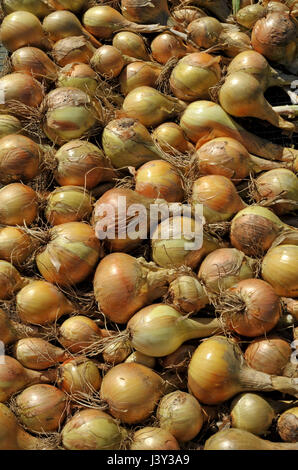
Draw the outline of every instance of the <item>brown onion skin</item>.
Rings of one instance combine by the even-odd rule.
[[[44,97],[44,92],[41,84],[31,76],[27,74],[18,72],[14,72],[4,76],[0,80],[0,90],[3,91],[5,98],[5,102],[0,105],[0,109],[5,109],[6,105],[5,103],[14,100],[19,101],[25,105],[34,108],[36,108],[40,106]]]
[[[259,279],[246,279],[239,282],[232,287],[226,290],[224,294],[231,298],[231,304],[233,305],[233,295],[237,303],[239,299],[242,304],[241,311],[233,312],[233,307],[231,307],[231,312],[228,307],[223,321],[227,321],[227,327],[240,335],[251,337],[256,337],[272,330],[276,325],[280,317],[281,311],[281,306],[280,299],[269,284]]]
[[[74,395],[77,396],[81,394],[87,394],[92,395],[92,393],[99,390],[101,385],[102,380],[97,365],[85,357],[69,358],[59,367],[59,375],[58,384],[59,388],[70,396]]]
[[[156,427],[145,427],[135,432],[132,438],[132,443],[128,449],[136,451],[146,450],[150,451],[161,450],[179,450],[180,446],[175,438],[171,433],[164,429]]]
[[[5,260],[10,262],[17,267],[22,265],[33,252],[37,246],[36,240],[29,236],[22,228],[10,226],[5,226],[2,228],[0,228],[0,259]]]
[[[45,52],[38,48],[34,47],[22,47],[14,52],[11,57],[12,66],[15,72],[27,73],[27,74],[31,75],[40,81],[44,79],[51,81],[57,79],[57,69],[56,65],[52,61]]]
[[[248,346],[245,352],[244,356],[248,364],[253,368],[259,371],[275,375],[283,375],[283,371],[290,359],[292,350],[290,344],[284,339],[276,335],[272,334],[267,337],[255,338]]]
[[[164,369],[171,369],[175,370],[179,373],[186,372],[190,359],[196,348],[190,344],[183,344],[174,352],[165,357],[159,358],[159,362]]]
[[[89,64],[95,50],[90,41],[89,41],[83,36],[75,36],[71,37],[68,37],[61,39],[55,43],[52,49],[52,55],[55,61],[59,66],[63,67],[74,62],[79,62]]]
[[[14,357],[25,367],[35,370],[43,370],[66,360],[70,356],[67,352],[61,348],[57,347],[41,338],[30,337],[26,337],[18,340],[13,346]]]
[[[63,347],[72,353],[79,353],[83,352],[86,348],[90,347],[94,342],[99,340],[103,338],[102,330],[98,327],[94,320],[85,316],[81,315],[75,315],[70,317],[62,323],[59,329],[58,336],[58,340]]]
[[[0,183],[11,183],[20,180],[25,182],[31,180],[38,174],[41,157],[41,152],[39,146],[34,141],[27,137],[16,134],[11,134],[0,139],[0,167],[1,171],[0,178]]]
[[[36,192],[29,186],[18,183],[12,183],[0,189],[0,224],[11,225],[15,226],[18,225],[30,225],[36,218],[38,214],[38,198]]]
[[[172,34],[165,32],[155,37],[151,43],[152,57],[158,62],[162,64],[166,64],[171,58],[175,58],[179,59],[185,56],[187,52],[187,48],[180,39]]]
[[[279,418],[277,422],[277,429],[279,434],[283,441],[288,442],[298,442],[298,407],[293,407],[283,413]]]

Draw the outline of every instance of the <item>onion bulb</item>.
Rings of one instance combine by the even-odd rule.
[[[35,15],[39,18],[42,18],[51,12],[52,10],[51,6],[43,0],[29,0],[25,2],[22,0],[3,0],[3,8],[6,14],[11,13],[15,11],[27,11]]]
[[[162,158],[162,153],[155,144],[145,126],[136,119],[128,118],[122,118],[110,121],[108,125],[104,128],[102,136],[102,145],[106,156],[108,157],[115,168],[122,168],[128,166],[138,167],[146,162]]]
[[[150,59],[145,43],[141,35],[130,31],[121,31],[113,36],[113,40],[112,45],[119,50],[122,54],[126,56],[135,58],[140,60],[149,61]]]
[[[137,351],[135,351],[129,355],[125,360],[126,363],[132,363],[130,362],[137,363],[138,363],[148,367],[154,369],[154,368],[156,364],[156,360],[154,357],[148,356]]]
[[[283,245],[277,246],[268,251],[263,259],[262,266],[262,278],[272,286],[277,294],[286,297],[298,297],[298,275],[297,271],[298,251],[298,246],[296,245],[285,244]]]
[[[69,355],[66,351],[56,346],[41,338],[27,337],[26,338],[20,339],[14,344],[13,348],[14,356],[24,367],[36,370],[44,370],[68,359]]]
[[[157,160],[153,161],[150,161],[141,166],[135,174],[135,191],[147,197],[154,198],[161,198],[169,202],[181,202],[184,197],[183,183],[182,179],[176,170],[174,165],[164,160]],[[1,146],[1,139],[0,144]]]
[[[220,248],[207,255],[201,264],[198,274],[199,279],[209,292],[216,293],[218,294],[233,286],[233,285],[242,280],[254,277],[257,262],[255,260],[246,256],[243,252],[233,248]]]
[[[25,230],[19,227],[5,226],[0,229],[0,259],[5,260],[10,262],[17,267],[22,266],[34,251],[37,245],[36,240],[28,234],[27,234]]]
[[[5,111],[9,105],[11,101],[18,101],[26,106],[34,108],[38,108],[44,97],[43,87],[39,82],[29,75],[25,73],[13,72],[15,73],[7,74],[0,78],[0,92],[3,97],[2,103],[0,107],[1,111]],[[15,115],[19,111],[13,106],[11,110]]]
[[[189,34],[192,41],[201,48],[207,49],[218,44],[223,27],[219,21],[215,18],[208,16],[193,20],[187,27],[187,30]]]
[[[31,187],[18,183],[12,183],[5,186],[0,189],[0,223],[7,225],[29,225],[37,218],[38,212],[38,198],[36,192]]]
[[[101,378],[99,370],[96,364],[91,360],[84,357],[76,357],[78,358],[68,359],[59,366],[58,373],[58,386],[61,390],[69,395],[72,400],[89,395],[89,396],[100,389],[102,379]]]
[[[161,64],[165,65],[171,58],[175,58],[180,59],[186,55],[188,51],[187,46],[183,43],[181,39],[174,35],[168,32],[165,32],[156,36],[151,43],[152,56],[155,60]]]
[[[162,71],[162,67],[158,64],[150,62],[138,61],[129,64],[123,69],[120,75],[119,80],[120,85],[122,94],[126,96],[130,92],[136,88],[143,86],[156,87],[157,85],[157,81]]]
[[[79,186],[64,186],[55,189],[48,197],[45,213],[46,218],[51,225],[57,225],[69,222],[88,220],[92,212],[92,199],[87,190]]]
[[[29,386],[16,397],[14,407],[19,420],[29,431],[45,433],[48,432],[58,431],[66,416],[67,398],[66,394],[54,386],[45,384],[38,384]]]
[[[8,315],[3,311],[5,310],[0,309],[0,340],[6,345],[14,343],[20,339],[25,338],[29,336],[39,336],[40,333],[37,327],[28,326],[18,322],[11,320]]]
[[[171,97],[164,94],[151,87],[146,86],[142,86],[134,89],[125,97],[122,108],[123,112],[127,117],[139,120],[145,127],[154,127],[169,119],[173,118],[185,109],[185,104],[176,98]]]
[[[59,328],[58,335],[58,340],[62,346],[72,353],[82,352],[90,347],[95,341],[103,338],[100,328],[97,325],[93,319],[80,315],[76,315],[70,317],[63,322]]]
[[[22,278],[20,274],[16,268],[10,263],[8,261],[0,260],[0,300],[7,300],[12,298],[14,294],[22,288],[27,282],[26,278]]]
[[[4,17],[0,27],[0,40],[3,45],[9,52],[13,52],[22,47],[27,46],[32,46],[43,49],[50,49],[50,43],[46,36],[39,19],[32,13],[24,11],[15,11]]]
[[[188,393],[180,391],[173,392],[164,396],[159,403],[156,414],[158,421],[160,427],[166,430],[176,438],[178,442],[185,442],[190,441],[195,438],[200,431],[203,425],[203,413],[200,405],[196,398]]]
[[[95,48],[88,39],[83,36],[72,36],[61,39],[54,44],[51,52],[52,56],[55,61],[59,66],[63,67],[74,62],[77,62],[89,64],[90,60],[95,52]]]
[[[132,441],[129,447],[130,450],[138,451],[145,450],[149,451],[160,450],[166,451],[173,450],[179,450],[180,448],[178,443],[174,436],[167,430],[162,428],[157,427],[153,427],[147,426],[136,431],[131,437]]]
[[[159,268],[152,262],[148,263],[142,258],[137,259],[125,253],[113,253],[104,257],[99,264],[96,270],[94,278],[94,293],[101,311],[112,321],[119,323],[126,323],[132,315],[144,306],[149,304],[163,295],[167,292],[168,284],[174,276],[174,272],[170,270]]]
[[[6,114],[1,114],[0,117],[0,138],[10,134],[16,134],[22,131],[22,125],[18,118],[14,116]]]
[[[109,411],[113,417],[118,418],[122,423],[133,424],[140,423],[151,415],[163,393],[163,381],[161,377],[151,369],[138,363],[123,363],[115,366],[109,370],[103,378],[100,393],[101,400],[107,403]]]
[[[55,178],[59,185],[64,186],[69,185],[86,187],[86,189],[91,189],[98,185],[100,182],[107,181],[111,181],[114,175],[110,162],[105,156],[100,148],[93,144],[85,140],[72,140],[65,144],[56,152],[55,157],[57,164],[54,174]]]
[[[166,299],[172,306],[178,310],[183,314],[195,313],[205,307],[209,302],[208,297],[202,284],[194,277],[190,275],[180,275],[174,280],[170,284]]]
[[[100,410],[92,409],[84,409],[77,412],[65,425],[61,433],[63,446],[68,450],[120,450],[123,442],[127,435],[125,428],[120,427],[116,420],[115,420],[108,414]]]
[[[198,204],[203,206],[203,214],[208,224],[228,220],[235,214],[246,206],[246,205],[239,195],[235,186],[229,179],[224,176],[218,175],[206,175],[208,176],[203,176],[194,181],[192,188],[192,194],[190,199],[191,203],[194,207]]]
[[[168,355],[158,359],[159,363],[161,364],[162,368],[168,370],[172,370],[176,373],[181,374],[187,372],[188,365],[192,355],[196,348],[194,345],[188,344],[183,344],[177,349],[172,353]]]
[[[190,392],[202,403],[211,405],[221,403],[244,391],[268,392],[276,390],[283,393],[287,393],[296,397],[298,396],[298,386],[295,380],[286,377],[270,375],[262,372],[256,371],[248,366],[244,359],[238,344],[226,337],[222,336],[214,336],[205,340],[198,346],[191,359],[188,370],[188,384]]]
[[[58,74],[57,86],[62,87],[67,87],[78,88],[88,94],[92,96],[96,93],[97,87],[98,86],[97,75],[89,65],[78,62],[79,63],[71,63],[62,68]]]
[[[193,101],[200,99],[209,98],[209,92],[210,88],[216,85],[220,79],[221,75],[220,63],[220,57],[214,57],[209,54],[202,52],[194,52],[196,53],[189,54],[180,60],[173,70],[170,77],[170,86],[173,93],[176,97],[185,101]]]
[[[250,5],[243,6],[245,7],[239,9],[236,15],[236,19],[237,23],[244,27],[248,29],[251,29],[258,20],[264,16],[266,11],[264,7],[260,4],[250,4]]]
[[[38,269],[41,274],[47,281],[56,283],[62,286],[67,286],[77,284],[87,278],[92,272],[100,256],[100,243],[96,236],[94,231],[91,226],[82,222],[70,222],[54,226],[49,232],[51,240],[45,247],[36,257],[36,262]]]
[[[298,450],[298,445],[296,444],[273,442],[263,439],[245,430],[231,428],[233,429],[224,429],[211,436],[205,443],[204,450],[222,451],[223,450],[248,450],[261,451],[284,450]]]
[[[0,139],[0,166],[1,170],[0,181],[2,183],[12,183],[19,180],[24,181],[28,181],[34,178],[38,174],[40,165],[42,158],[42,153],[38,144],[29,138],[18,134],[10,134]]]
[[[16,299],[16,307],[18,315],[22,322],[39,325],[44,325],[55,322],[63,315],[73,313],[74,307],[71,303],[57,287],[51,283],[43,280],[34,280],[18,292]]]
[[[188,153],[193,153],[194,149],[193,145],[187,140],[185,135],[181,127],[177,124],[173,122],[165,122],[155,128],[152,134],[152,138],[156,141],[163,151],[169,154],[175,156],[178,152],[183,154]]]
[[[54,81],[57,77],[57,68],[56,66],[44,51],[35,47],[23,47],[16,50],[11,56],[11,61],[13,69],[16,72],[26,73],[41,81],[41,80]]]
[[[257,338],[250,343],[246,349],[244,357],[250,367],[256,370],[267,373],[267,374],[282,375],[285,367],[289,361],[291,356],[291,348],[289,343],[284,339],[276,335],[269,335],[271,336]]]
[[[108,45],[104,45],[94,51],[94,53],[91,58],[90,63],[94,70],[107,79],[111,79],[117,77],[121,72],[126,63],[125,59],[120,51],[116,47]]]
[[[293,407],[284,412],[279,418],[277,422],[277,429],[279,434],[283,441],[297,443],[298,439],[298,407]]]
[[[120,363],[124,362],[130,354],[132,349],[131,348],[129,341],[121,343],[122,342],[118,343],[117,340],[114,344],[112,341],[112,343],[105,346],[102,355],[105,362],[105,363],[113,365],[113,366]],[[133,362],[137,362],[139,361],[135,361]]]
[[[137,23],[151,24],[156,23],[166,25],[170,15],[168,4],[167,0],[121,0],[121,11],[124,17],[130,21]]]
[[[254,393],[243,393],[239,395],[232,401],[230,409],[231,426],[234,428],[241,429],[257,435],[263,435],[267,433],[275,417],[275,411],[268,401],[264,399],[261,395]]]

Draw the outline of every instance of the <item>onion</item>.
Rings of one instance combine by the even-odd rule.
[[[36,280],[31,282],[18,292],[16,299],[16,310],[22,322],[39,325],[44,325],[55,322],[62,316],[74,311],[74,307],[71,303],[57,287],[49,282],[41,280]]]
[[[11,61],[13,69],[16,72],[26,73],[30,75],[39,80],[45,79],[51,81],[56,80],[57,76],[57,68],[56,66],[47,55],[46,53],[39,49],[35,47],[23,47],[16,50],[11,56]]]
[[[110,38],[115,32],[119,32],[121,30],[128,30],[141,33],[154,33],[163,31],[167,28],[158,24],[143,25],[134,23],[125,19],[118,11],[108,6],[94,6],[86,11],[83,16],[83,24],[87,30],[97,38],[106,39]]]
[[[257,203],[264,202],[270,207],[271,206],[275,213],[279,215],[290,212],[298,207],[298,180],[296,174],[287,169],[278,168],[264,173],[253,181],[252,196]]]
[[[57,363],[65,361],[70,355],[64,350],[55,346],[47,341],[40,338],[31,337],[27,337],[17,341],[13,347],[14,357],[25,367],[36,370],[41,370],[46,369],[57,364]]]
[[[102,136],[102,145],[106,156],[108,157],[115,168],[120,168],[128,166],[138,167],[146,162],[162,158],[162,153],[155,144],[145,126],[136,119],[128,118],[122,118],[110,121],[104,129]]]
[[[15,359],[7,355],[1,357],[0,380],[0,402],[5,402],[14,394],[19,391],[32,384],[55,381],[56,371],[51,370],[39,372],[37,371],[25,368]]]
[[[58,385],[61,390],[69,395],[71,400],[75,400],[81,397],[89,396],[100,389],[102,379],[101,378],[99,370],[95,363],[91,360],[83,357],[79,357],[67,360],[59,367],[58,374]]]
[[[264,280],[271,284],[277,294],[286,297],[298,297],[298,281],[297,270],[298,250],[298,246],[294,245],[286,244],[284,245],[276,246],[269,251],[264,258],[262,264],[262,276]]]
[[[172,15],[175,20],[180,23],[182,23],[182,25],[186,27],[188,24],[197,19],[207,16],[207,15],[204,11],[199,8],[192,6],[188,6],[182,7],[178,5],[177,8],[172,11]]]
[[[197,52],[190,54],[180,60],[173,70],[170,77],[170,86],[173,93],[176,97],[185,101],[194,101],[201,98],[208,98],[210,88],[216,85],[220,79],[221,75],[221,70],[219,65],[220,57],[213,57],[209,54],[202,52]]]
[[[21,323],[16,322],[10,319],[6,313],[0,308],[0,339],[4,344],[4,345],[13,343],[22,338],[29,336],[34,336],[34,335],[38,336],[40,334],[39,330],[35,327],[28,326]]]
[[[121,31],[113,36],[113,40],[112,45],[120,51],[124,55],[129,57],[133,57],[140,60],[149,61],[150,59],[145,43],[141,35],[134,33],[130,31]]]
[[[169,202],[180,202],[184,199],[183,183],[182,179],[176,170],[173,164],[163,160],[156,160],[154,161],[150,161],[141,166],[136,173],[135,178],[135,191],[146,197],[155,198],[162,198]]]
[[[63,9],[69,10],[73,12],[79,13],[85,5],[85,4],[84,0],[49,0],[51,6],[52,5],[57,10]]]
[[[79,186],[64,186],[55,189],[54,191],[50,193],[45,211],[46,218],[51,225],[57,225],[69,222],[88,220],[88,219],[92,212],[92,199],[89,193],[83,188]]]
[[[159,403],[156,414],[160,427],[171,434],[180,442],[185,442],[190,441],[195,438],[200,431],[203,425],[203,413],[200,404],[194,397],[187,393],[179,391],[173,392],[164,396]]]
[[[24,2],[24,0],[3,0],[2,5],[5,12],[7,14],[11,13],[15,11],[27,11],[35,15],[40,18],[42,18],[51,12],[52,10],[51,6],[43,0],[31,0]]]
[[[256,206],[250,206],[238,212],[232,221],[230,235],[231,242],[232,246],[244,252],[246,255],[251,256],[261,255],[267,251],[278,236],[289,231],[295,234],[295,230],[285,224],[270,210],[264,207],[255,205]]]
[[[31,180],[38,174],[41,160],[41,151],[39,145],[37,144],[29,138],[18,134],[10,134],[0,139],[0,166],[2,175],[0,175],[0,183],[11,183],[18,180],[27,181]]]
[[[119,426],[119,424],[109,415],[103,411],[91,409],[84,409],[79,411],[67,422],[62,431],[62,442],[64,447],[68,450],[119,450],[121,447],[127,433],[125,429]]]
[[[231,179],[235,184],[253,173],[259,172],[263,170],[269,170],[273,168],[280,168],[283,163],[269,161],[249,154],[245,147],[238,141],[232,138],[226,137],[219,137],[209,141],[197,149],[193,157],[196,163],[198,170],[201,175],[206,175],[211,174],[224,176]]]
[[[222,43],[221,47],[225,52],[228,57],[234,58],[240,53],[251,49],[250,41],[250,37],[246,33],[232,30],[227,30],[222,33],[220,37]]]
[[[42,101],[44,96],[43,88],[40,83],[28,74],[15,72],[15,73],[8,74],[0,78],[0,93],[3,94],[3,100],[0,107],[1,111],[5,111],[8,107],[11,101],[17,101],[29,107],[38,108]],[[11,112],[17,114],[18,110],[13,106],[12,107]]]
[[[298,407],[293,407],[283,413],[279,418],[277,424],[277,429],[279,434],[283,441],[297,443],[298,439]]]
[[[120,363],[124,362],[130,354],[132,349],[131,348],[129,341],[121,343],[116,342],[106,345],[102,354],[105,363],[113,365],[113,366]]]
[[[198,204],[203,206],[203,214],[208,224],[228,220],[235,214],[246,206],[246,205],[239,195],[235,186],[229,179],[224,176],[218,175],[207,175],[195,180],[192,187],[192,193],[190,201],[194,207]]]
[[[155,87],[157,86],[157,81],[159,78],[162,71],[162,67],[158,64],[149,62],[138,61],[127,65],[122,71],[119,78],[119,82],[121,87],[122,94],[126,96],[130,92],[136,88],[144,86]]]
[[[175,58],[180,59],[186,55],[188,51],[187,46],[183,43],[181,39],[174,35],[168,32],[165,32],[156,36],[151,43],[152,57],[158,62],[165,65],[170,59]]]
[[[176,309],[165,304],[153,304],[138,311],[127,323],[127,331],[130,342],[133,348],[142,353],[154,357],[160,357],[169,355],[175,351],[186,341],[196,338],[206,337],[221,331],[221,325],[217,318],[196,318],[192,319],[182,316]]]
[[[270,61],[281,63],[291,70],[291,65],[295,57],[297,48],[296,43],[296,26],[288,12],[270,12],[266,17],[259,20],[255,23],[252,31],[251,42],[253,49],[265,56]]]
[[[290,313],[290,315],[296,320],[294,321],[298,321],[298,300],[284,297],[281,298],[282,304],[282,308],[283,306],[284,313]]]
[[[245,279],[238,282],[231,287],[224,291],[218,300],[217,310],[221,312],[223,321],[229,329],[241,335],[249,337],[255,337],[267,333],[276,326],[281,314],[281,304],[279,299],[271,285],[259,279]]]
[[[173,122],[165,122],[154,129],[152,134],[152,138],[156,141],[163,151],[171,155],[175,155],[179,152],[183,154],[194,151],[193,145],[187,140],[185,135],[181,127],[177,124]]]
[[[4,260],[0,260],[0,300],[5,300],[9,299],[27,283],[26,279],[21,277],[21,276],[17,269],[10,263]]]
[[[272,424],[273,420],[275,417],[275,411],[271,404],[260,395],[253,393],[243,393],[239,395],[232,401],[230,410],[231,426],[235,428],[250,432],[256,435],[264,435],[268,430]]]
[[[215,0],[195,0],[195,1],[190,2],[195,4],[200,7],[205,8],[211,12],[219,19],[222,21],[226,21],[231,12],[230,9],[229,4],[226,2]]]
[[[48,450],[56,448],[56,444],[50,445],[47,439],[38,438],[31,435],[24,431],[24,430],[19,424],[17,419],[11,410],[4,404],[0,403],[0,450]]]
[[[38,201],[36,192],[31,187],[18,183],[12,183],[5,186],[0,189],[0,223],[7,225],[30,225],[36,218],[38,214]]]
[[[165,220],[160,223],[152,235],[152,258],[155,263],[162,267],[178,267],[184,265],[195,268],[202,259],[208,254],[223,245],[219,240],[204,232],[201,224],[185,216],[175,216]],[[200,245],[199,240],[195,237],[202,232],[203,240],[203,244],[196,249],[192,249],[196,245]],[[169,229],[169,235],[165,237],[168,227]]]
[[[128,363],[138,363],[153,369],[154,368],[156,363],[156,359],[154,357],[148,356],[137,351],[135,351],[129,355],[126,359],[125,362]]]
[[[190,275],[181,275],[171,282],[167,296],[167,302],[169,302],[178,310],[183,314],[195,313],[205,307],[209,302],[209,300],[204,288],[196,278]]]
[[[63,87],[52,90],[46,97],[44,101],[44,118],[43,129],[48,138],[58,145],[61,145],[71,140],[83,137],[90,132],[98,120],[99,115],[93,102],[89,95],[79,89],[70,87]]]
[[[36,385],[31,385],[18,395],[15,400],[15,409],[19,420],[29,431],[45,433],[48,432],[58,431],[66,415],[67,397],[62,391],[52,385],[42,384],[38,384]]]
[[[84,28],[75,14],[69,11],[62,10],[58,10],[51,13],[44,18],[42,26],[44,30],[52,41],[56,42],[61,39],[72,36],[79,36],[83,35],[89,39],[92,44],[96,47],[100,47],[101,43],[91,34]]]
[[[98,183],[105,181],[111,181],[114,175],[109,162],[105,157],[101,149],[95,145],[85,140],[72,140],[65,144],[56,152],[55,157],[57,164],[54,174],[56,180],[61,186],[70,185],[82,186],[88,189],[94,188]]]
[[[284,148],[254,135],[247,131],[238,124],[217,104],[210,101],[197,101],[189,104],[180,119],[180,124],[186,135],[193,143],[197,143],[198,148],[207,141],[209,141],[217,137],[230,137],[239,141],[252,154],[272,160],[288,161],[292,162],[296,155],[295,150]]]
[[[67,286],[77,284],[87,278],[92,272],[100,256],[100,243],[96,236],[94,231],[91,226],[82,222],[70,222],[53,227],[49,232],[51,240],[44,249],[36,257],[36,262],[38,269],[41,274],[47,281],[56,283],[62,286]]]
[[[223,28],[220,22],[215,18],[208,16],[206,16],[193,21],[187,26],[187,30],[189,34],[192,41],[201,48],[207,49],[218,44]]]
[[[174,372],[179,374],[187,372],[188,365],[192,355],[196,348],[196,347],[190,344],[182,344],[178,349],[172,353],[159,359],[159,362],[164,369],[169,370],[173,370]]]
[[[179,450],[180,448],[178,443],[175,438],[168,430],[156,427],[152,427],[148,426],[140,429],[134,433],[132,437],[131,436],[132,442],[129,448],[131,450],[138,451],[145,450],[149,451],[160,450]]]
[[[256,261],[235,248],[220,248],[208,254],[201,264],[198,274],[199,280],[201,281],[208,291],[218,294],[233,286],[233,285],[242,280],[254,277],[256,266]]]
[[[146,127],[154,127],[169,119],[174,117],[185,109],[185,104],[179,100],[170,96],[165,95],[151,87],[146,86],[142,86],[132,90],[125,98],[124,100],[122,109],[126,116],[130,118],[137,119]]]
[[[149,304],[163,295],[167,292],[167,285],[174,276],[174,272],[170,270],[159,268],[152,262],[148,263],[142,258],[137,259],[125,253],[113,253],[104,257],[99,264],[96,270],[94,278],[94,294],[102,312],[112,321],[119,323],[126,323],[132,315],[144,306]]]
[[[90,63],[93,68],[101,75],[109,79],[115,78],[120,74],[122,70],[125,65],[126,61],[121,52],[116,47],[108,45],[104,45],[96,50],[92,56]]]
[[[209,438],[205,443],[204,450],[241,450],[267,451],[278,450],[298,450],[298,444],[291,444],[267,441],[247,431],[239,429],[225,429],[218,432]]]
[[[190,392],[198,399],[200,403],[211,404],[209,405],[222,403],[235,395],[244,391],[250,391],[269,392],[274,390],[289,394],[297,397],[298,393],[298,387],[294,380],[280,376],[273,376],[252,369],[248,366],[243,357],[240,348],[235,342],[223,336],[214,336],[205,340],[198,346],[191,359],[188,370],[188,384]]]
[[[114,417],[119,419],[122,423],[133,424],[140,423],[151,415],[158,401],[163,393],[163,380],[159,375],[147,367],[137,363],[123,363],[115,366],[107,372],[102,381],[100,396],[103,401],[107,403],[110,412]]]
[[[80,315],[72,316],[63,322],[59,329],[58,339],[61,344],[72,353],[82,352],[90,347],[97,340],[102,339],[102,334],[100,329],[94,321],[90,318]]]
[[[89,65],[77,62],[68,64],[60,70],[58,75],[57,86],[62,87],[67,87],[78,88],[83,91],[92,96],[95,94],[98,86],[97,75]]]
[[[14,116],[4,114],[0,114],[0,138],[10,134],[15,134],[19,133],[22,129],[22,125],[18,118]]]
[[[0,27],[0,40],[3,45],[9,52],[13,52],[24,46],[34,46],[43,49],[50,49],[50,43],[46,36],[39,19],[32,13],[24,11],[15,11],[4,17],[4,18]]]
[[[166,25],[170,17],[170,13],[168,8],[168,4],[167,0],[121,0],[121,10],[124,17],[130,21],[137,23],[151,24],[156,23]]]
[[[244,356],[249,366],[256,370],[267,373],[267,374],[282,375],[285,367],[289,361],[291,356],[291,348],[289,343],[282,338],[276,335],[271,335],[265,338],[257,338],[248,345]]]
[[[95,49],[91,42],[83,36],[72,36],[61,39],[55,43],[52,49],[51,53],[56,63],[62,67],[63,67],[74,62],[77,62],[89,64],[90,60],[95,52]]]
[[[266,12],[265,7],[259,4],[251,4],[239,9],[236,15],[236,19],[237,23],[244,27],[248,29],[252,28],[256,22],[258,20],[264,16],[265,16]]]
[[[253,117],[267,121],[273,125],[282,129],[291,131],[295,131],[295,125],[281,118],[279,114],[276,113],[268,101],[264,97],[262,87],[256,78],[244,72],[235,72],[235,73],[228,75],[219,92],[219,102],[224,110],[233,116],[238,117]]]

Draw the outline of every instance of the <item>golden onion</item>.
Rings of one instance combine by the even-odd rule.
[[[262,262],[262,278],[270,284],[278,295],[288,297],[298,297],[298,274],[297,270],[298,252],[298,246],[286,244],[274,247],[267,252]]]
[[[11,225],[29,225],[38,217],[38,199],[37,194],[31,187],[18,183],[12,183],[5,186],[0,189],[0,224]]]
[[[88,191],[79,186],[64,186],[55,189],[48,197],[45,212],[46,218],[51,225],[57,225],[69,222],[77,222],[85,220],[88,220],[92,212],[92,198]]]

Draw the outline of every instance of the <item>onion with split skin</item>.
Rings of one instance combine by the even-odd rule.
[[[275,334],[270,334],[269,336],[257,338],[250,343],[246,349],[244,356],[249,366],[256,370],[270,374],[279,375],[283,375],[284,370],[290,359],[292,350],[289,343],[284,339]]]
[[[11,56],[11,63],[14,71],[17,72],[26,73],[33,76],[35,78],[40,81],[44,80],[49,81],[55,81],[57,77],[58,72],[57,67],[44,51],[35,47],[22,47],[13,52]]]
[[[97,365],[91,360],[85,357],[79,357],[68,359],[59,366],[58,373],[58,387],[69,396],[72,401],[93,394],[100,389],[102,379]]]
[[[152,134],[152,138],[156,141],[163,151],[169,154],[174,156],[178,153],[190,153],[190,154],[194,152],[194,146],[187,140],[185,135],[181,127],[177,124],[173,122],[165,122],[155,128]]]
[[[54,44],[52,49],[51,54],[56,64],[63,67],[74,62],[79,62],[83,63],[88,64],[93,56],[95,49],[89,40],[83,36],[72,36],[61,39]]]
[[[191,393],[202,403],[212,405],[221,403],[244,391],[268,392],[277,391],[291,395],[297,398],[298,394],[298,386],[294,379],[290,379],[286,377],[270,375],[262,372],[256,371],[248,366],[243,357],[242,353],[238,344],[223,336],[214,336],[205,340],[198,346],[191,359],[188,370],[188,386]]]
[[[178,6],[172,11],[172,15],[175,20],[179,23],[183,23],[181,24],[186,27],[188,24],[197,19],[207,16],[207,14],[201,9],[197,7],[191,6],[186,5],[185,7],[181,7],[178,3]]]
[[[282,440],[288,442],[297,443],[298,439],[298,407],[293,407],[283,413],[279,418],[277,422],[277,429],[280,436]]]
[[[205,442],[204,450],[218,451],[227,450],[255,450],[263,451],[282,450],[298,450],[298,444],[272,442],[261,438],[247,431],[239,429],[226,429],[216,433]]]
[[[38,197],[36,192],[29,186],[18,183],[12,183],[5,186],[0,189],[0,223],[6,225],[29,225],[38,217]]]
[[[68,64],[59,71],[57,81],[57,87],[67,87],[78,88],[83,91],[92,96],[94,96],[96,92],[98,85],[97,75],[89,65],[78,62]]]
[[[298,297],[298,278],[297,271],[298,249],[297,245],[284,244],[282,245],[276,246],[269,250],[263,259],[262,264],[262,278],[270,284],[278,295],[286,297]]]
[[[174,308],[178,309],[182,314],[186,314],[195,313],[202,309],[209,303],[209,299],[203,286],[196,278],[191,275],[180,275],[174,280],[170,284],[168,292],[166,296],[166,301],[171,304]]]
[[[43,370],[63,362],[69,358],[69,354],[63,349],[56,346],[41,338],[31,337],[27,337],[18,340],[13,346],[13,355],[24,367],[36,370]]]
[[[72,140],[65,144],[56,152],[55,157],[57,164],[54,174],[55,178],[59,185],[64,186],[69,185],[86,187],[86,189],[92,189],[100,183],[106,181],[111,181],[115,175],[115,173],[109,161],[99,147],[85,140]]]
[[[162,450],[166,451],[175,450],[179,450],[180,446],[175,438],[170,432],[165,429],[158,427],[152,427],[148,426],[143,428],[142,428],[135,432],[134,433],[131,438],[132,441],[129,447],[129,450],[140,451],[145,450],[149,451]]]
[[[25,278],[23,278],[16,268],[10,263],[8,261],[0,260],[0,300],[7,300],[12,298],[23,286],[27,284],[28,280]]]
[[[147,61],[151,60],[145,44],[143,37],[139,34],[129,31],[121,31],[114,35],[113,38],[112,45],[120,51],[123,55],[141,60]]]
[[[33,179],[39,172],[43,156],[39,145],[29,138],[18,134],[10,134],[0,139],[0,167],[1,171],[0,178],[0,183],[12,183],[20,180],[25,182]]]
[[[22,125],[18,118],[12,115],[6,114],[1,114],[0,117],[0,138],[4,137],[10,134],[17,134],[21,132],[22,130]]]
[[[91,274],[100,257],[101,249],[100,241],[98,240],[92,227],[86,223],[80,222],[70,222],[55,226],[49,231],[50,241],[40,253],[36,257],[36,263],[39,271],[46,280],[64,286],[69,286],[81,282]]]
[[[130,92],[136,88],[143,86],[157,87],[159,77],[162,71],[162,67],[158,64],[150,62],[138,61],[129,64],[123,69],[120,75],[119,80],[122,94],[126,96]]]
[[[85,188],[78,186],[63,186],[52,191],[48,197],[45,212],[46,218],[51,225],[57,225],[69,222],[79,222],[84,220],[88,220],[92,212],[92,198],[89,192]]]
[[[56,322],[62,315],[73,313],[75,307],[56,286],[49,282],[42,280],[34,280],[19,291],[16,298],[16,308],[18,315],[22,322],[39,325],[44,325]]]
[[[32,77],[25,73],[16,72],[5,75],[0,78],[0,92],[3,93],[3,100],[0,109],[2,111],[8,110],[14,114],[18,114],[18,111],[15,105],[10,105],[10,102],[15,102],[17,101],[30,108],[38,108],[41,104],[44,97],[44,91],[42,85]]]

